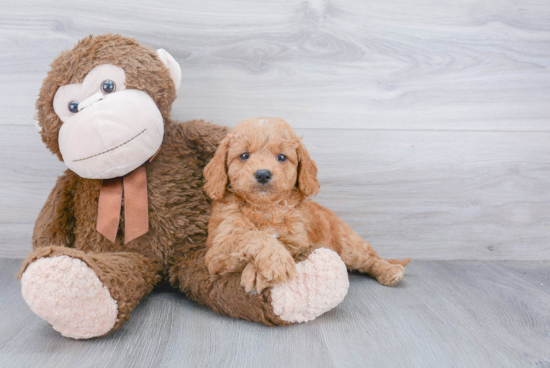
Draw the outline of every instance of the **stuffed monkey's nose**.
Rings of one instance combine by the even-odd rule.
[[[78,111],[80,111],[89,106],[95,102],[96,102],[103,99],[104,97],[103,93],[102,92],[98,92],[96,93],[78,104]]]
[[[257,171],[256,171],[254,176],[255,176],[256,181],[262,184],[264,184],[270,181],[272,177],[272,173],[268,170],[259,170]]]

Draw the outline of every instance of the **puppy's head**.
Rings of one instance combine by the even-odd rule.
[[[221,143],[216,152],[214,157],[205,168],[204,173],[206,181],[205,190],[212,199],[222,199],[228,189],[232,192],[251,202],[260,203],[269,203],[282,198],[296,188],[306,197],[314,196],[318,193],[317,168],[301,141],[296,135],[287,122],[277,118],[251,118],[239,123]]]

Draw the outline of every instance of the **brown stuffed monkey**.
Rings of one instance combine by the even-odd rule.
[[[102,336],[114,331],[129,319],[131,311],[160,281],[167,280],[190,298],[221,314],[272,325],[283,325],[312,319],[335,306],[342,299],[324,303],[322,289],[339,287],[345,296],[347,276],[339,258],[316,260],[305,257],[302,268],[308,268],[307,276],[298,274],[294,280],[256,294],[245,293],[239,273],[212,277],[205,268],[204,257],[211,203],[203,190],[203,170],[227,132],[226,128],[199,121],[180,123],[170,119],[170,110],[181,80],[181,70],[176,61],[164,50],[155,51],[125,37],[110,34],[82,39],[72,50],[64,52],[52,63],[37,100],[38,126],[43,142],[69,169],[59,177],[36,222],[33,235],[33,251],[24,262],[20,274],[24,299],[34,312],[64,336],[78,339]],[[322,278],[328,269],[332,276],[337,269],[342,279]]]

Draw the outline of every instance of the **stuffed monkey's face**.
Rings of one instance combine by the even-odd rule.
[[[37,127],[46,146],[63,161],[70,169],[83,178],[96,179],[107,179],[125,175],[140,166],[157,152],[163,140],[165,122],[169,116],[171,105],[181,84],[181,69],[175,59],[163,49],[155,51],[138,43],[132,39],[118,35],[108,34],[87,37],[79,41],[72,50],[64,51],[51,65],[51,69],[43,83],[36,105],[38,112]]]
[[[81,177],[92,179],[107,179],[125,175],[138,167],[154,155],[159,148],[163,138],[164,124],[162,115],[155,103],[147,93],[134,89],[125,89],[126,76],[122,68],[109,64],[103,64],[94,68],[87,74],[82,83],[61,86],[56,93],[53,102],[55,112],[63,122],[58,139],[59,147],[65,164]]]

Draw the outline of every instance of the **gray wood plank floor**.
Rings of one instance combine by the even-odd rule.
[[[283,328],[272,328],[215,314],[167,288],[157,290],[139,305],[129,322],[114,334],[104,338],[82,341],[63,338],[29,310],[21,296],[19,283],[14,276],[21,263],[21,259],[0,260],[0,367],[11,367],[292,367],[503,367],[550,367],[550,262],[414,261],[408,266],[405,280],[395,288],[385,288],[363,275],[351,274],[349,294],[339,307],[312,322]]]

